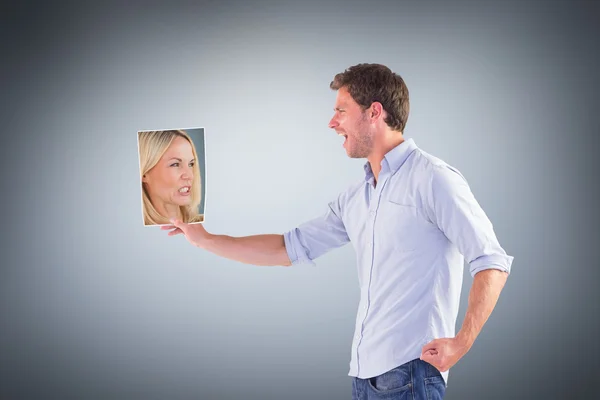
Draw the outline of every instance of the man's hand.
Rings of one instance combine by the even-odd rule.
[[[210,235],[205,229],[202,223],[188,224],[184,223],[179,220],[171,220],[173,225],[160,226],[162,230],[172,230],[167,234],[170,236],[178,235],[179,234],[183,234],[189,242],[193,245],[197,247],[203,248]]]
[[[463,341],[458,338],[443,338],[433,340],[427,344],[422,349],[422,353],[420,359],[429,363],[438,369],[439,371],[444,372],[450,369],[454,365],[467,353],[470,347]]]

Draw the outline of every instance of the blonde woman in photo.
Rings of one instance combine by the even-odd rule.
[[[199,205],[201,201],[201,182],[196,149],[190,137],[182,130],[167,130],[163,131],[148,131],[138,132],[142,191],[142,201],[144,225],[156,225],[169,224],[172,217],[189,223],[203,222],[204,218],[199,212]]]

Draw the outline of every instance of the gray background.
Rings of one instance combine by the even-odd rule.
[[[362,175],[363,160],[348,160],[339,137],[327,127],[336,95],[327,87],[334,74],[357,62],[384,62],[404,77],[411,93],[411,112],[405,133],[421,147],[461,169],[493,223],[501,244],[515,258],[512,275],[493,314],[470,352],[451,370],[447,399],[542,399],[587,398],[599,377],[598,281],[598,143],[598,4],[578,1],[503,2],[309,2],[222,1],[171,3],[36,4],[24,2],[2,6],[1,41],[2,205],[5,212],[0,277],[0,399],[350,399],[349,354],[359,293],[353,252],[350,245],[317,259],[317,267],[258,267],[232,262],[192,247],[185,240],[139,224],[138,170],[134,132],[148,126],[204,126],[210,134],[209,232],[238,236],[262,233],[280,233],[325,211],[327,202]],[[461,325],[471,280],[466,271],[458,327]]]

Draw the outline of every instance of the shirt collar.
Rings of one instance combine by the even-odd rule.
[[[418,147],[412,138],[410,138],[405,140],[387,153],[386,153],[382,162],[382,168],[385,168],[387,163],[387,168],[392,176],[403,164],[411,153]],[[365,180],[368,182],[375,178],[369,162],[368,161],[364,164]]]

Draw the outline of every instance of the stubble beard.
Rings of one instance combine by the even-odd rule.
[[[366,123],[366,116],[364,113],[355,135],[352,136],[356,145],[349,149],[348,154],[349,158],[367,158],[372,150],[373,146],[373,134]]]

